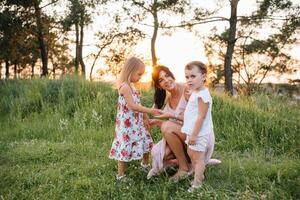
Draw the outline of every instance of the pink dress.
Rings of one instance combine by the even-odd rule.
[[[176,108],[174,109],[173,109],[169,106],[169,102],[168,104],[167,102],[163,110],[166,112],[168,112],[174,115],[176,114],[177,115],[182,115],[184,113],[187,103],[187,102],[184,97],[184,95],[182,95],[178,103]],[[180,124],[181,124],[184,122],[171,118],[168,120],[176,122]]]
[[[133,111],[128,107],[124,97],[122,94],[119,94],[116,121],[115,133],[115,137],[113,141],[109,156],[110,159],[114,159],[120,161],[128,162],[134,160],[138,160],[142,159],[144,153],[148,153],[152,150],[153,142],[150,134],[144,125],[143,118],[143,113]],[[136,89],[132,88],[132,96],[135,104],[140,104],[140,94]]]
[[[179,165],[177,159],[168,160],[164,160],[165,150],[167,146],[166,140],[163,138],[156,144],[155,144],[151,152],[152,158],[152,167],[147,176],[148,180],[149,179],[154,176],[155,176],[159,173],[164,169],[170,166],[175,166]],[[208,142],[207,147],[208,145],[207,151],[205,155],[205,163],[208,165],[213,165],[221,163],[221,161],[216,159],[211,159],[212,154],[213,154],[215,139],[214,133],[213,133],[209,135]],[[165,105],[164,110],[173,114],[177,114],[178,115],[183,114],[187,104],[187,102],[184,97],[184,95],[183,94],[176,108],[174,109],[171,108],[168,103]],[[182,124],[182,121],[178,121],[174,119],[168,119],[170,120],[180,124]]]

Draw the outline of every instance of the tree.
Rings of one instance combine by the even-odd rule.
[[[20,50],[25,38],[26,34],[23,32],[22,32],[23,28],[23,23],[21,18],[16,14],[17,10],[9,10],[8,7],[4,7],[4,9],[0,14],[0,50],[1,48],[0,54],[0,58],[5,61],[6,73],[6,78],[8,79],[10,75],[9,68],[11,64],[14,64],[14,77],[18,76],[17,75],[17,66],[19,61],[21,57],[21,53]],[[8,52],[7,49],[11,49]],[[20,34],[18,33],[24,33],[25,34]]]
[[[231,95],[233,95],[232,73],[231,65],[233,52],[234,52],[234,48],[236,40],[236,36],[237,16],[237,8],[239,0],[232,0],[230,1],[231,9],[231,15],[229,21],[230,25],[228,37],[227,42],[227,48],[225,56],[224,69],[225,83],[225,87],[226,91],[230,92]]]
[[[44,27],[43,25],[42,18],[42,14],[40,5],[41,1],[37,0],[33,0],[33,5],[35,12],[36,21],[37,25],[37,33],[41,55],[42,63],[42,74],[40,75],[44,76],[48,75],[48,55],[46,47],[46,43],[44,39],[44,33],[47,32],[47,27]]]
[[[66,38],[65,34],[60,32],[60,30],[56,30],[58,31],[52,31],[48,36],[47,41],[48,39],[49,53],[49,59],[51,62],[53,67],[52,68],[52,73],[54,80],[56,77],[57,70],[61,71],[61,75],[65,74],[67,69],[71,68],[72,64],[71,63],[71,57],[69,53],[69,42]]]
[[[18,0],[6,0],[5,6],[12,7],[14,6],[18,8],[15,9],[19,12],[18,14],[20,14],[21,10],[22,10],[24,15],[22,16],[24,20],[25,21],[29,21],[26,23],[33,23],[33,18],[34,18],[36,25],[36,35],[39,45],[42,63],[42,76],[46,76],[48,73],[48,59],[47,44],[45,40],[45,36],[48,32],[49,31],[49,27],[44,23],[44,19],[47,19],[48,16],[43,13],[42,9],[48,6],[57,2],[59,0],[52,0],[46,5],[41,5],[43,1],[39,0],[28,1]]]
[[[99,1],[101,0],[69,0],[69,13],[63,21],[64,28],[69,31],[72,26],[76,27],[75,28],[75,38],[76,36],[75,43],[76,48],[75,57],[75,62],[74,60],[75,68],[75,72],[78,73],[79,69],[79,65],[80,65],[82,73],[85,77],[85,63],[84,63],[82,54],[83,50],[84,31],[84,27],[91,23],[92,22],[91,17],[91,11],[88,9],[94,9],[96,4],[99,3],[104,3],[105,1],[106,0]]]
[[[97,33],[98,40],[97,44],[98,52],[91,55],[94,59],[93,63],[91,67],[90,76],[90,80],[92,80],[92,75],[96,62],[100,56],[104,59],[106,64],[108,64],[108,68],[100,72],[105,71],[112,74],[114,77],[121,67],[120,64],[120,59],[122,58],[126,59],[125,56],[130,54],[134,45],[136,45],[139,40],[146,36],[139,30],[128,25],[126,21],[120,20],[123,19],[118,13],[113,16],[109,22],[105,25],[106,29],[102,30]]]
[[[158,1],[160,0],[147,1],[127,0],[123,5],[123,7],[129,17],[134,21],[147,26],[153,28],[152,32],[151,41],[151,50],[152,66],[157,66],[157,61],[156,48],[155,48],[157,36],[159,29],[167,26],[170,18],[166,16],[174,15],[178,15],[183,16],[186,11],[190,9],[189,5],[189,1],[185,0],[164,0]],[[150,15],[153,21],[151,25],[142,22],[148,21]],[[163,14],[165,17],[161,17]]]
[[[269,71],[276,71],[281,73],[289,71],[288,69],[294,61],[290,59],[290,56],[284,51],[287,46],[295,42],[299,28],[299,5],[293,5],[291,1],[285,1],[266,0],[259,3],[259,8],[250,16],[236,16],[232,14],[229,20],[230,24],[229,28],[225,30],[222,34],[215,34],[207,40],[206,46],[206,50],[208,57],[219,56],[224,62],[225,84],[225,88],[231,95],[233,91],[232,82],[232,76],[231,72],[238,75],[238,83],[241,81],[246,84],[246,90],[248,94],[251,94],[253,82],[257,82],[259,86]],[[262,35],[258,33],[260,30],[267,27],[272,27],[274,34],[269,35],[268,38],[260,39]],[[231,7],[236,2],[231,1]],[[216,51],[219,46],[220,50]],[[231,12],[233,13],[237,11],[236,10]],[[234,24],[235,19],[237,23]],[[225,60],[222,59],[223,56]]]

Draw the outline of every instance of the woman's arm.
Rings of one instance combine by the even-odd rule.
[[[155,118],[163,119],[167,119],[171,118],[174,119],[181,121],[183,121],[183,113],[178,114],[176,113],[174,114],[169,112],[163,111],[162,110],[162,114],[154,117],[157,117]]]

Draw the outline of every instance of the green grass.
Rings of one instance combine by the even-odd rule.
[[[139,169],[139,162],[131,162],[127,171],[129,177],[127,181],[119,183],[115,182],[116,162],[108,159],[108,154],[114,134],[114,121],[116,110],[117,93],[110,85],[103,83],[92,83],[79,79],[65,78],[58,80],[14,80],[0,81],[0,199],[179,199],[300,199],[300,163],[299,156],[300,104],[287,98],[260,94],[250,97],[240,97],[236,99],[214,94],[213,117],[215,127],[216,143],[214,157],[222,159],[222,163],[218,166],[208,167],[204,186],[198,193],[190,194],[186,192],[189,185],[189,179],[176,183],[167,182],[169,175],[175,172],[170,171],[150,180],[146,180],[146,174]],[[143,104],[150,106],[152,101],[152,91],[143,91]],[[157,129],[152,131],[153,139],[157,142],[161,137]]]

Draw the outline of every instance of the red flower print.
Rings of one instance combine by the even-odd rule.
[[[124,141],[128,142],[130,139],[129,135],[127,134],[126,133],[123,137]]]
[[[113,148],[110,153],[111,156],[114,156],[116,152],[115,148],[114,150]]]
[[[123,107],[124,114],[125,113],[129,112],[128,111],[128,108],[125,104]]]
[[[128,129],[131,125],[131,122],[130,122],[129,118],[125,120],[125,125]]]
[[[138,143],[134,142],[132,143],[132,147],[136,146],[137,144]]]
[[[128,156],[128,152],[126,150],[122,150],[121,153],[122,156],[124,157]]]
[[[151,150],[153,147],[153,143],[149,143],[151,144],[149,145]]]
[[[115,124],[118,125],[120,124],[120,120],[118,119],[116,119]]]

